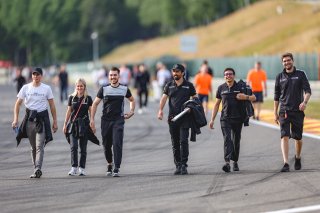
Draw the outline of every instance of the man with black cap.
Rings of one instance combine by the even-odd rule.
[[[179,114],[182,110],[182,105],[192,97],[196,97],[196,92],[193,84],[185,80],[183,76],[185,71],[184,65],[179,64],[175,64],[171,70],[172,72],[173,80],[167,83],[164,88],[163,95],[160,101],[160,105],[158,115],[158,119],[161,120],[163,119],[163,109],[165,105],[168,98],[169,98],[169,113],[168,118],[169,130],[171,137],[174,160],[176,167],[174,174],[177,175],[181,174],[183,175],[188,174],[187,169],[187,164],[189,153],[189,146],[188,141],[189,131],[189,127],[185,127],[183,124],[183,117],[177,121],[173,122],[172,118]]]
[[[52,128],[53,132],[56,132],[58,128],[57,123],[56,108],[54,102],[52,91],[49,85],[47,85],[41,82],[43,74],[42,68],[36,68],[32,73],[32,82],[23,86],[19,92],[17,96],[17,100],[15,104],[14,111],[14,118],[12,123],[12,127],[17,130],[17,138],[18,146],[22,138],[28,138],[31,146],[31,154],[34,167],[34,172],[29,178],[40,178],[42,174],[41,168],[43,160],[44,152],[44,148],[45,144],[52,140],[53,140],[51,131],[49,114],[48,111],[48,102],[50,107],[50,108],[53,119],[53,123]],[[26,113],[24,118],[19,128],[18,129],[18,125],[19,111],[23,100],[26,108]]]

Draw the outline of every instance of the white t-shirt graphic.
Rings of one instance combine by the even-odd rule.
[[[31,81],[31,83],[24,85],[21,89],[17,96],[19,98],[24,100],[25,107],[31,110],[37,110],[37,112],[41,112],[47,109],[48,109],[48,100],[54,98],[52,91],[49,85],[48,85],[41,83],[38,87],[34,87]]]

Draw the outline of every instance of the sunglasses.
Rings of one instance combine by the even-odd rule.
[[[233,73],[225,73],[224,76],[233,76]]]
[[[40,74],[36,72],[35,72],[33,73],[32,74],[32,75],[37,76],[41,75]]]

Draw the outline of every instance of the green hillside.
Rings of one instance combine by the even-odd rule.
[[[104,63],[129,63],[139,62],[147,58],[158,58],[165,55],[169,55],[176,56],[182,59],[218,57],[231,56],[268,55],[281,53],[286,51],[295,52],[320,52],[320,3],[316,4],[301,3],[301,1],[285,0],[265,0],[257,3],[236,12],[207,26],[193,28],[171,36],[157,38],[145,41],[141,40],[118,47],[109,54],[101,58]],[[180,35],[193,35],[198,37],[198,51],[195,53],[182,53],[180,50]],[[276,10],[282,8],[283,13],[279,14]]]

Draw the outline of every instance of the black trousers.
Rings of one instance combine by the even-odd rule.
[[[105,157],[108,163],[112,163],[114,158],[114,162],[115,168],[120,168],[121,163],[122,159],[123,137],[124,135],[124,122],[125,124],[124,118],[123,118],[113,121],[107,121],[102,119],[101,122],[101,131],[103,142],[104,151]],[[113,152],[112,154],[112,150],[113,148]]]
[[[227,163],[231,160],[237,162],[239,158],[240,148],[241,132],[243,123],[239,122],[229,121],[220,121],[221,125],[221,127],[224,139],[224,158]]]
[[[87,136],[77,138],[72,135],[71,136],[70,146],[71,150],[71,161],[72,167],[77,167],[79,166],[84,169],[86,164],[87,150],[87,143],[88,141]],[[78,163],[78,147],[80,147],[80,161],[78,165]]]
[[[148,102],[148,90],[140,90],[138,91],[139,101],[139,108],[141,109],[142,107],[146,107]],[[143,99],[143,94],[144,96],[144,102]]]
[[[188,142],[189,132],[189,128],[185,128],[180,126],[182,125],[173,122],[169,122],[169,131],[171,136],[172,148],[174,158],[174,162],[176,166],[183,165],[187,165],[188,158],[189,154],[189,146]]]

